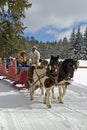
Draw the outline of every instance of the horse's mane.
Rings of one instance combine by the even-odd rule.
[[[66,59],[62,62],[61,66],[61,70],[62,68],[64,72],[67,73],[67,65],[70,63],[74,65],[76,65],[76,63],[77,61],[73,59]]]
[[[73,59],[65,59],[63,62],[63,64],[74,63],[76,61]]]

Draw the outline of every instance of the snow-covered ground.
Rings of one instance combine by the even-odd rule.
[[[75,72],[72,84],[68,86],[66,94],[64,98],[64,104],[59,104],[57,100],[53,99],[52,100],[52,107],[53,108],[49,109],[43,103],[43,96],[40,95],[40,90],[38,89],[35,94],[34,96],[34,100],[32,101],[29,100],[29,94],[28,90],[21,90],[19,91],[15,89],[7,82],[3,80],[0,80],[0,130],[87,130],[87,76],[87,69],[85,68],[78,68]],[[87,66],[87,61],[80,61],[80,64],[83,66]],[[55,95],[58,95],[58,91],[56,87],[55,90]]]
[[[87,88],[87,68],[78,68],[76,72],[75,70],[74,78],[74,82],[78,83],[79,84],[85,85]],[[81,66],[86,67],[87,67],[87,61],[83,60],[80,60],[79,62],[79,66],[83,67]]]

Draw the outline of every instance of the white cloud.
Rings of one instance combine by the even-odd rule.
[[[26,31],[28,31],[34,33],[41,29],[42,28],[46,26],[51,25],[53,27],[60,29],[67,28],[73,25],[74,23],[82,21],[86,21],[87,19],[87,0],[57,0],[52,1],[50,0],[32,0],[30,1],[30,0],[28,1],[32,3],[32,7],[27,11],[26,12],[26,19],[24,21],[25,25],[29,27]]]

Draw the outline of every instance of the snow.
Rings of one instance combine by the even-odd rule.
[[[84,68],[80,68],[77,69],[77,71],[75,71],[74,76],[74,82],[79,83],[77,84],[81,84],[87,87],[87,76],[86,78],[87,72],[87,68],[86,69],[85,67],[87,67],[87,62],[87,61],[83,60],[80,60],[79,62],[79,66],[83,66]]]
[[[87,87],[87,67],[86,69],[84,68],[79,68],[77,69],[79,70],[75,71],[74,76],[74,82],[81,84]]]
[[[45,104],[43,104],[43,96],[40,95],[40,91],[39,89],[35,92],[34,99],[33,101],[30,101],[29,96],[29,91],[26,89],[21,90],[19,91],[11,86],[10,82],[12,81],[8,80],[8,83],[1,75],[0,80],[1,78],[0,83],[0,130],[87,130],[87,76],[87,69],[85,68],[78,68],[75,72],[72,84],[68,86],[66,94],[64,97],[64,104],[59,104],[57,100],[58,99],[52,99],[52,108],[50,109],[47,108]],[[80,61],[80,65],[85,66],[87,66],[87,61]],[[56,88],[55,88],[55,94],[57,97],[58,93],[58,89]]]
[[[87,61],[85,60],[79,60],[79,65],[82,66],[86,66],[87,68]]]

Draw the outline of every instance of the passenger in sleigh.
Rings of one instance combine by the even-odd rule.
[[[8,56],[6,59],[6,68],[7,72],[10,64],[10,58]]]
[[[33,65],[38,66],[39,64],[40,57],[40,53],[37,48],[36,46],[33,46],[30,53],[29,54],[29,60],[31,60],[31,65]]]
[[[21,66],[22,67],[29,67],[29,64],[28,66],[27,62],[29,59],[27,56],[25,51],[21,51],[17,56],[16,58],[17,60],[17,64],[18,72],[17,73],[19,74]]]

